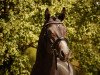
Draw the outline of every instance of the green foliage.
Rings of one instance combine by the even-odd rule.
[[[33,65],[35,63],[36,57],[36,48],[30,47],[26,49],[25,53],[28,57],[31,65]]]
[[[7,0],[7,5],[5,7],[7,10],[7,14],[3,14],[4,9],[3,8],[4,5],[1,2],[0,6],[0,10],[3,12],[0,11],[0,67],[2,67],[3,65],[4,68],[0,68],[0,75],[11,75],[12,73],[15,75],[30,75],[31,68],[35,61],[36,52],[38,37],[39,35],[44,22],[44,12],[47,7],[49,8],[52,15],[59,14],[60,10],[61,12],[62,7],[65,7],[66,9],[66,17],[64,21],[65,26],[66,24],[67,30],[67,37],[69,41],[69,48],[72,50],[73,54],[72,61],[75,60],[77,60],[80,66],[78,67],[82,70],[84,70],[85,74],[86,75],[97,75],[97,71],[100,71],[100,33],[99,35],[100,27],[100,10],[98,10],[100,6],[93,0],[70,0],[20,0],[22,1],[16,0],[9,0],[8,2]],[[1,17],[5,15],[7,16],[3,17]],[[7,8],[7,7],[11,7],[12,8]],[[9,66],[5,66],[7,65],[9,65]],[[13,5],[13,9],[12,7]]]

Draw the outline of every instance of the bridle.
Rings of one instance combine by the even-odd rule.
[[[58,37],[58,38],[55,42],[51,43],[51,47],[54,51],[56,45],[61,41],[64,40],[66,41],[67,39],[63,37]],[[48,25],[53,24],[58,24],[57,27],[59,27],[59,24],[64,24],[61,22],[49,22],[45,24],[45,29],[49,28],[48,27]],[[45,36],[47,33],[44,33]]]
[[[60,41],[64,40],[65,41],[66,41],[68,40],[64,37],[58,37],[58,38],[55,42],[51,43],[51,47],[54,51],[56,46]],[[45,29],[47,29],[50,24],[58,24],[57,26],[59,29],[59,24],[63,24],[62,22],[58,22],[54,21],[55,22],[49,22],[45,24]],[[45,36],[47,33],[44,33]]]
[[[51,41],[51,47],[54,52],[56,50],[56,46],[59,42],[63,40],[66,41],[68,40],[64,37],[58,37],[58,39],[54,42],[52,43]],[[64,23],[60,22],[52,21],[54,22],[49,22],[44,25],[46,30],[50,24],[56,24],[59,29],[59,24],[63,24]],[[45,31],[44,35],[47,36],[47,33]]]
[[[56,64],[56,70],[57,68],[57,58],[59,55],[59,53],[57,49],[56,50],[56,46],[63,40],[66,41],[66,38],[62,37],[59,37],[55,42],[51,43],[51,47],[52,51],[51,52],[55,58],[56,63],[55,61]],[[58,28],[59,26],[59,24],[64,24],[61,22],[57,22],[53,21],[55,22],[49,22],[45,24],[45,28],[47,29],[50,24],[56,24]],[[45,35],[46,37],[46,32]],[[60,56],[61,56],[61,55],[60,54]]]

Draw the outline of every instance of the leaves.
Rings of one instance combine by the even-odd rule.
[[[87,0],[89,1],[83,0],[72,0],[68,1],[66,0],[62,0],[58,1],[58,0],[53,1],[53,0],[50,3],[50,0],[48,1],[44,1],[34,0],[36,1],[30,0],[21,0],[20,2],[15,0],[11,0],[13,1],[8,1],[7,3],[13,2],[14,6],[14,9],[6,9],[8,10],[7,14],[9,15],[4,14],[9,18],[9,20],[5,17],[1,17],[4,16],[3,12],[0,12],[0,66],[5,64],[3,63],[7,58],[7,62],[9,62],[11,56],[14,61],[13,60],[13,64],[9,65],[11,66],[11,72],[15,74],[13,75],[19,75],[23,74],[25,75],[29,75],[32,67],[32,63],[34,63],[36,54],[37,42],[39,38],[38,38],[41,31],[42,27],[44,23],[44,12],[47,7],[50,9],[51,15],[55,16],[55,14],[58,15],[60,11],[61,13],[62,7],[65,7],[67,11],[66,13],[66,17],[64,21],[64,24],[67,28],[67,36],[66,36],[68,39],[70,51],[71,49],[73,53],[72,61],[77,61],[79,68],[86,71],[86,75],[96,75],[97,71],[100,70],[100,27],[100,22],[99,5],[96,5],[94,1],[92,0]],[[10,73],[6,67],[6,75],[10,75]],[[1,5],[0,10],[2,9],[3,11],[3,5],[1,2],[0,7]],[[3,71],[1,69],[0,71],[0,75],[2,75]]]

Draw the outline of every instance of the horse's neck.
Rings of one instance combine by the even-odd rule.
[[[40,70],[44,71],[45,69],[45,71],[44,75],[55,75],[54,73],[56,68],[55,62],[56,64],[55,58],[52,54],[50,55],[45,52],[48,51],[44,49],[49,49],[51,48],[46,48],[47,46],[47,42],[44,43],[45,40],[42,35],[43,35],[43,32],[42,32],[39,39],[38,46],[36,60],[36,64],[38,68],[39,66]],[[47,50],[50,51],[52,50]],[[48,45],[48,47],[49,47],[49,46]],[[48,73],[49,74],[47,74],[47,73]]]
[[[48,54],[44,54],[44,55],[38,51],[37,54],[36,60],[36,64],[40,69],[40,70],[44,71],[45,69],[45,71],[44,75],[55,75],[56,65],[55,57],[53,55],[49,56]],[[42,73],[43,73],[43,72],[42,71]]]
[[[53,56],[52,64],[51,69],[50,75],[55,75],[55,74],[57,67],[57,61],[55,56]]]

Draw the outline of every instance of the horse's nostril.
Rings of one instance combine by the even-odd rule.
[[[60,51],[60,60],[65,61],[66,61],[65,55],[63,51]]]
[[[62,50],[61,52],[61,56],[64,57],[64,54]]]

